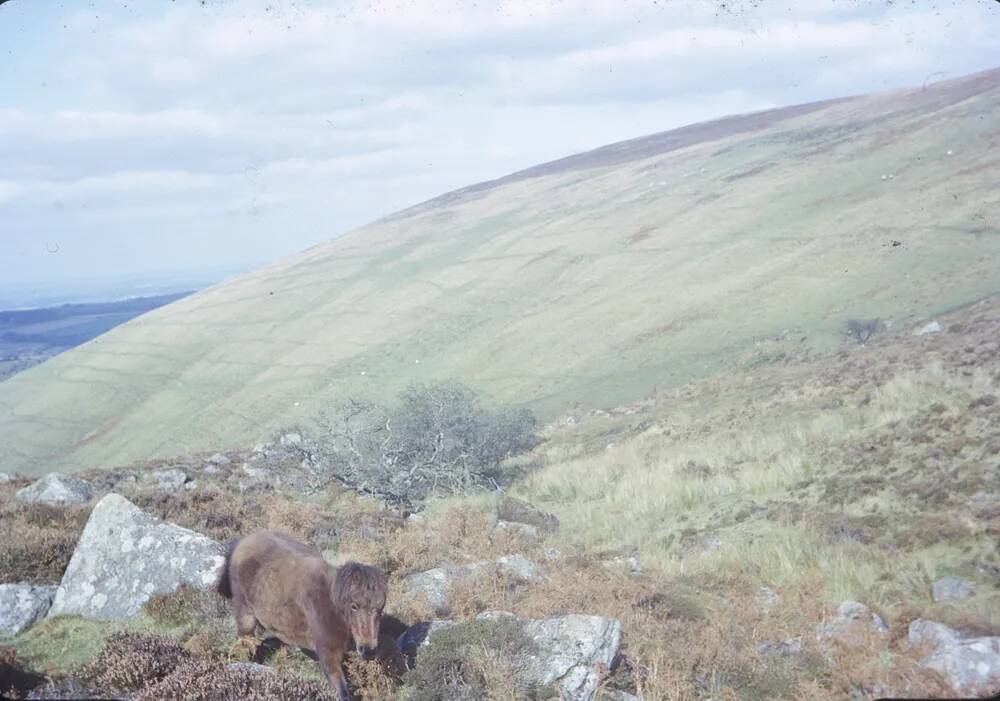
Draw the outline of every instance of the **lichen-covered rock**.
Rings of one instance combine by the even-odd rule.
[[[5,484],[14,480],[14,476],[8,473],[4,472],[0,472],[0,484]]]
[[[162,491],[175,491],[183,487],[188,480],[188,475],[182,470],[178,468],[167,468],[169,469],[156,470],[151,474],[157,488]]]
[[[959,600],[971,597],[975,594],[976,588],[974,582],[949,577],[936,580],[932,586],[932,595],[935,602],[955,600]]]
[[[503,557],[494,562],[482,561],[461,565],[451,564],[407,576],[404,580],[405,590],[409,595],[425,599],[438,615],[446,611],[449,589],[459,583],[473,581],[477,578],[495,574],[519,581],[537,581],[545,577],[540,568],[528,559],[516,554]]]
[[[530,659],[524,660],[527,679],[540,686],[558,687],[561,701],[593,701],[604,669],[609,669],[618,652],[621,636],[621,626],[619,620],[595,616],[573,614],[551,618],[523,620],[525,634],[534,642],[535,650]],[[416,656],[416,664],[419,665],[420,648],[430,642],[437,632],[456,624],[456,622],[439,620],[416,625],[402,634],[396,644],[405,655]],[[476,618],[513,617],[509,612],[485,612]]]
[[[15,495],[16,500],[27,503],[43,503],[55,506],[61,506],[87,503],[92,498],[92,489],[86,482],[74,477],[57,473],[50,473],[28,486],[18,491]]]
[[[224,562],[223,546],[200,534],[159,520],[147,514],[123,497],[112,493],[100,500],[91,514],[56,593],[49,615],[73,614],[96,619],[124,619],[137,615],[141,607],[152,595],[171,593],[184,584],[196,588],[209,588],[215,584]]]
[[[923,619],[911,621],[908,631],[909,646],[926,649],[930,653],[920,662],[923,667],[936,671],[951,685],[956,693],[986,696],[1000,692],[1000,636],[985,637],[963,637],[958,632],[943,624]]]
[[[19,583],[17,584],[0,584],[0,637],[11,637],[27,629],[46,614],[49,609],[56,590],[55,586]]]
[[[560,688],[562,700],[570,701],[590,701],[596,693],[603,671],[609,669],[618,651],[621,637],[621,623],[616,619],[574,614],[560,617],[527,621],[524,628],[534,641],[541,652],[531,661],[538,683],[544,685],[554,684]]]

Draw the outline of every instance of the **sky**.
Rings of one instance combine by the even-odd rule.
[[[0,290],[65,288],[125,279],[160,282],[200,275],[217,276],[266,264],[438,194],[583,150],[728,114],[921,84],[1000,66],[1000,3],[995,0],[663,0],[361,1],[279,0],[11,0],[0,5]]]

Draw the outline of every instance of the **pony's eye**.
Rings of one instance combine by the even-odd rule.
[[[359,609],[359,608],[357,604],[353,604],[351,605],[351,609],[353,612],[357,612]]]

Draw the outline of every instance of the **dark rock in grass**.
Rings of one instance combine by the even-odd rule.
[[[74,477],[57,473],[50,473],[28,486],[18,491],[15,495],[15,500],[26,503],[42,503],[54,506],[60,506],[82,504],[89,502],[92,496],[92,489],[86,482]]]
[[[559,520],[555,515],[544,511],[527,502],[513,497],[504,496],[497,505],[496,516],[499,521],[503,521],[528,525],[537,529],[540,533],[547,534],[556,532],[559,528]]]
[[[172,593],[184,584],[201,590],[215,585],[224,561],[222,545],[200,534],[152,517],[121,496],[113,493],[104,497],[93,509],[57,591],[49,616],[73,614],[89,618],[117,620],[129,618],[138,614],[143,604],[153,595]]]

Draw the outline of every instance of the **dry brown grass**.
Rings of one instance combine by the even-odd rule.
[[[0,583],[26,582],[39,583],[50,583],[59,581],[71,557],[89,514],[89,507],[55,507],[42,504],[25,504],[13,500],[13,492],[25,484],[18,482],[13,488],[10,484],[0,486]]]

